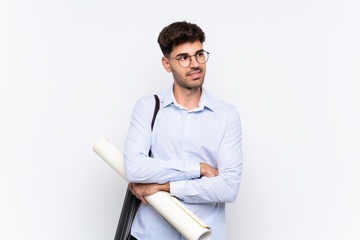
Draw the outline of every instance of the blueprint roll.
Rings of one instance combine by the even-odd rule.
[[[153,208],[157,211],[188,240],[211,240],[211,228],[206,224],[187,208],[176,198],[170,195],[168,192],[161,191],[154,194],[145,197],[145,198]],[[124,165],[124,157],[120,150],[113,145],[110,141],[105,138],[100,138],[94,143],[93,150],[118,173],[126,180]]]

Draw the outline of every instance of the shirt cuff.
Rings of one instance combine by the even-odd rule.
[[[175,182],[170,182],[170,195],[178,198],[183,200],[185,195],[185,192],[183,190],[185,189],[185,185],[184,181],[177,181]]]
[[[200,163],[198,162],[187,162],[186,165],[186,171],[189,179],[198,178],[200,177]]]
[[[188,186],[188,180],[183,180],[179,181],[176,181],[170,182],[170,195],[175,196],[180,199],[185,200],[183,199],[189,195],[193,195],[197,194],[197,190],[196,192],[192,192],[191,188]],[[188,167],[189,167],[188,171],[190,178],[188,179],[196,179],[200,177],[200,163],[189,163]]]

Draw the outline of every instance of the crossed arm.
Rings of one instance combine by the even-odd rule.
[[[137,183],[129,182],[128,186],[131,192],[139,199],[144,203],[148,203],[145,198],[145,196],[151,195],[159,191],[165,191],[170,192],[170,183],[168,182],[163,184],[151,183]],[[200,177],[204,176],[208,178],[214,177],[218,176],[218,170],[205,163],[200,163]]]
[[[240,118],[236,109],[232,107],[227,113],[224,113],[227,117],[226,125],[216,157],[216,164],[211,166],[203,162],[189,161],[183,161],[171,158],[166,160],[148,157],[147,153],[151,145],[151,131],[149,127],[149,122],[151,122],[153,104],[149,104],[145,101],[139,101],[135,107],[125,146],[125,170],[127,179],[130,183],[129,188],[137,198],[146,203],[144,196],[150,195],[158,191],[168,191],[172,195],[188,203],[230,202],[235,200],[239,188],[242,169],[241,132]]]

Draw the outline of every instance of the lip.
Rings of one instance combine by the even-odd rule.
[[[201,75],[199,74],[203,71],[199,70],[195,70],[197,71],[193,71],[187,74],[187,75],[193,79],[196,79],[200,77]]]

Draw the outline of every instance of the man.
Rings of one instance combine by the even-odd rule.
[[[144,196],[150,195],[158,191],[168,191],[172,195],[176,197],[212,228],[212,239],[217,240],[226,239],[225,232],[225,203],[235,201],[240,182],[242,167],[241,125],[238,112],[232,105],[212,97],[202,87],[205,75],[208,53],[202,48],[205,37],[204,33],[197,25],[185,22],[175,22],[164,28],[159,35],[158,42],[163,53],[162,63],[166,71],[173,74],[174,84],[168,92],[158,94],[160,101],[160,109],[157,115],[152,132],[151,126],[154,110],[155,101],[153,96],[148,96],[139,100],[135,106],[125,146],[125,169],[130,189],[134,195],[142,201],[136,215],[132,226],[131,235],[139,240],[167,240],[184,239],[184,237],[147,203]],[[148,153],[151,148],[152,158],[148,157]]]

